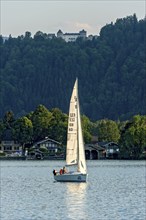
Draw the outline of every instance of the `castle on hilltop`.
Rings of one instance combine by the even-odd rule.
[[[80,33],[67,33],[63,34],[63,33],[60,29],[57,33],[57,38],[61,38],[65,40],[67,42],[73,42],[77,40],[77,38],[87,39],[86,38],[87,32],[84,30],[78,32]]]

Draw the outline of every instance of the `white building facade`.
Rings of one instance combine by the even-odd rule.
[[[61,38],[67,42],[75,42],[77,39],[78,38],[86,39],[87,35],[87,32],[84,30],[83,30],[78,33],[67,33],[63,34],[63,33],[60,29],[57,33],[57,38]]]

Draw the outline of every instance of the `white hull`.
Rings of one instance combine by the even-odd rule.
[[[87,174],[83,174],[78,172],[73,172],[71,173],[72,172],[68,173],[60,175],[61,174],[54,175],[54,179],[59,182],[86,182],[87,180]]]

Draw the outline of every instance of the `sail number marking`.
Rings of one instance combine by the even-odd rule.
[[[77,96],[74,96],[74,99],[77,103]]]
[[[75,117],[75,113],[70,113],[70,117]]]
[[[67,130],[72,131],[75,129],[73,129],[75,120],[75,118],[76,114],[74,113],[70,113],[69,123],[70,121],[69,125],[69,129]]]

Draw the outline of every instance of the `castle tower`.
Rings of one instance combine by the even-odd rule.
[[[79,36],[83,38],[87,38],[86,37],[87,32],[83,29],[83,30],[79,32]]]
[[[59,28],[59,31],[57,33],[57,38],[63,38],[63,33]]]

